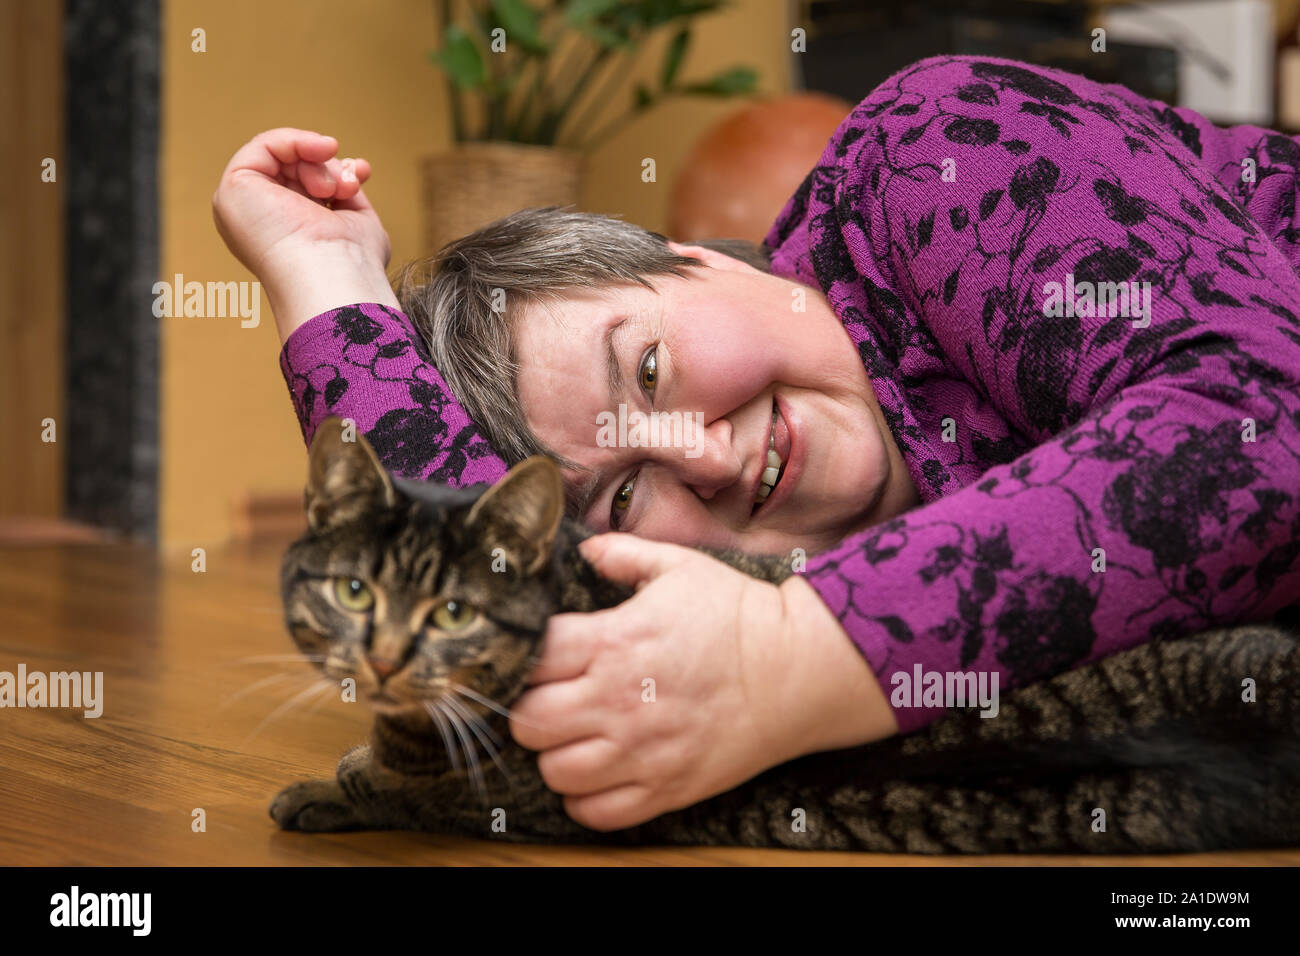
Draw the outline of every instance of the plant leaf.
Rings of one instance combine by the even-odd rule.
[[[661,89],[667,90],[672,86],[680,69],[690,38],[690,27],[683,27],[677,32],[668,45],[665,56],[661,78]]]
[[[654,95],[644,84],[638,83],[635,88],[634,95],[635,108],[638,110],[644,110],[654,103],[655,99]]]
[[[430,54],[433,62],[445,69],[460,89],[475,89],[483,87],[486,77],[485,65],[477,46],[467,32],[460,26],[453,24],[447,28],[443,49]]]
[[[564,20],[573,25],[577,25],[585,21],[593,20],[607,13],[614,8],[622,5],[625,0],[569,0],[565,7]]]
[[[629,46],[632,40],[628,35],[610,29],[592,22],[588,22],[573,27],[576,31],[599,43],[604,48],[613,50]]]
[[[533,53],[544,53],[547,49],[540,35],[539,20],[536,10],[525,0],[492,0],[491,7],[506,32],[507,42],[515,40],[526,50]]]
[[[724,6],[723,0],[643,0],[628,4],[630,14],[636,17],[639,25],[647,31],[654,29],[675,20],[689,18],[717,10]]]
[[[753,92],[757,83],[757,73],[753,68],[740,66],[725,70],[707,81],[687,85],[682,92],[693,94],[724,96]]]

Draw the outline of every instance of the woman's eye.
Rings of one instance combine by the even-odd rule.
[[[652,349],[643,359],[638,372],[638,376],[641,387],[649,393],[653,393],[657,384],[657,350]]]
[[[339,605],[348,610],[360,612],[369,610],[374,602],[373,595],[365,583],[355,578],[340,577],[335,579],[334,593]]]
[[[620,514],[626,512],[630,506],[635,480],[635,476],[622,485],[613,497],[611,515],[611,526],[617,528],[621,520]]]

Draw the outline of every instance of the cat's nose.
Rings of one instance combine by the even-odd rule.
[[[399,664],[378,658],[367,658],[367,661],[381,683],[399,669]]]

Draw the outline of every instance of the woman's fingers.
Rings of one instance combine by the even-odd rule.
[[[628,765],[621,748],[613,742],[604,738],[594,737],[549,750],[539,755],[538,769],[548,788],[557,793],[566,795],[595,793],[636,781],[635,768]]]
[[[540,660],[528,676],[528,684],[533,685],[575,678],[584,673],[595,655],[601,636],[608,628],[608,619],[615,609],[581,614],[577,613],[554,614],[548,621],[541,648]]]
[[[337,207],[351,200],[360,193],[362,185],[371,175],[371,166],[365,159],[331,159],[323,163],[299,162],[283,166],[279,180],[284,185],[292,184],[299,187],[294,191],[314,199],[333,199]],[[364,202],[347,208],[364,209],[369,208],[369,204]]]
[[[590,829],[604,832],[636,825],[651,819],[663,812],[667,808],[656,808],[651,802],[654,795],[649,787],[641,784],[626,784],[597,793],[578,796],[566,795],[563,802],[567,814],[576,822]]]
[[[594,736],[600,732],[604,717],[593,702],[591,683],[586,679],[579,679],[556,682],[527,690],[511,707],[510,732],[517,744],[531,750],[545,750]]]
[[[698,553],[674,544],[648,540],[628,533],[603,533],[585,540],[579,546],[580,551],[602,577],[638,589],[655,578],[680,565],[683,561],[696,559]]]
[[[360,211],[370,210],[371,206],[360,194],[362,186],[373,174],[369,162],[360,158],[336,158],[339,143],[335,138],[311,131],[285,127],[260,133],[238,150],[226,168],[225,177],[238,170],[258,173],[299,194],[315,200],[333,200],[335,206]]]
[[[255,136],[235,153],[225,169],[224,176],[239,170],[249,170],[274,178],[281,168],[301,162],[314,163],[324,163],[336,154],[339,142],[333,137],[295,128],[285,127],[266,131]]]
[[[336,189],[337,181],[331,173],[327,165],[307,162],[299,162],[297,169],[297,178],[309,196],[319,199],[327,199],[333,197]]]
[[[370,165],[366,160],[358,158],[348,158],[340,160],[330,160],[327,167],[334,176],[337,185],[334,197],[337,205],[351,199],[361,191],[362,184],[369,179],[371,172]]]

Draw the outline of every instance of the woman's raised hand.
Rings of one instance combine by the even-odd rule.
[[[235,153],[223,172],[212,201],[216,227],[231,250],[242,263],[259,276],[267,270],[268,259],[285,246],[338,241],[354,242],[386,267],[390,253],[388,236],[361,188],[372,172],[366,159],[337,159],[338,142],[332,137],[293,128],[279,128],[259,133]]]
[[[384,273],[391,253],[389,237],[361,187],[371,176],[370,164],[364,159],[338,159],[336,138],[294,128],[278,128],[258,134],[236,152],[224,170],[213,198],[213,214],[218,231],[235,257],[260,279],[270,298],[282,339],[314,315],[350,303],[369,301],[398,305]]]

